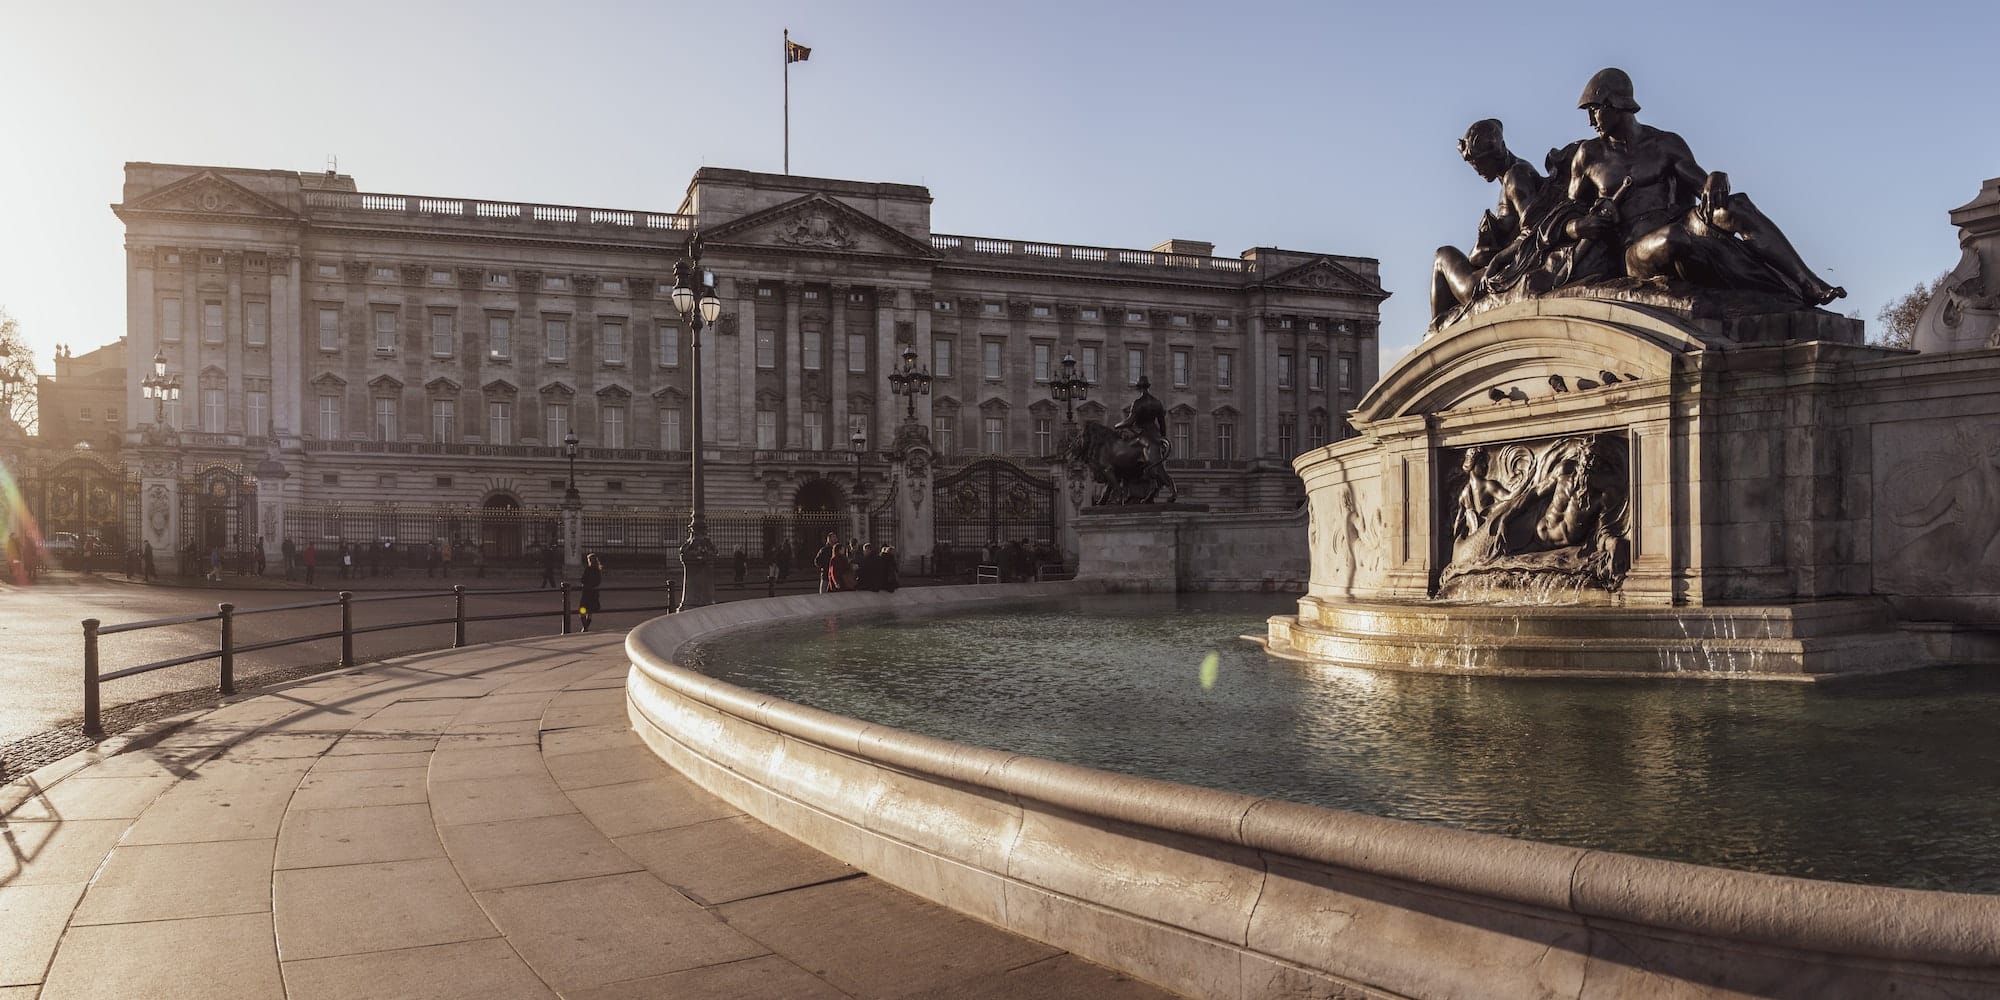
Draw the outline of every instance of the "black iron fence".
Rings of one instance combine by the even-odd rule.
[[[560,634],[569,635],[578,609],[573,596],[581,593],[566,581],[554,591],[560,602],[558,609],[536,612],[511,611],[488,614],[468,614],[467,599],[547,593],[539,589],[470,590],[458,585],[449,590],[361,596],[343,590],[336,598],[247,609],[224,602],[215,613],[177,616],[104,626],[97,618],[83,619],[83,731],[91,736],[102,735],[101,683],[173,667],[215,660],[219,671],[218,689],[223,696],[235,693],[235,658],[242,654],[334,639],[340,640],[339,667],[353,666],[355,636],[404,629],[452,625],[451,649],[465,646],[467,623],[560,617]],[[165,627],[209,622],[216,622],[219,646],[105,671],[101,667],[101,638]],[[252,643],[235,642],[236,620],[256,615],[338,608],[339,627]],[[453,598],[452,615],[358,626],[354,622],[355,605],[444,599]],[[664,604],[638,600],[589,609],[593,615],[638,612],[672,612],[676,604],[677,579],[666,581]],[[600,587],[603,594],[662,594],[659,586]]]

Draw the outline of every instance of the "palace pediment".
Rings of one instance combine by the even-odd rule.
[[[906,257],[935,255],[931,247],[836,199],[816,193],[709,228],[703,237],[711,243],[772,247],[807,252]]]
[[[1261,288],[1296,290],[1326,294],[1357,295],[1384,300],[1389,294],[1376,282],[1342,265],[1328,257],[1322,257],[1278,273],[1260,283]]]
[[[297,214],[270,200],[212,171],[202,171],[114,208],[121,213],[159,213],[186,214],[213,217],[275,219],[299,221]]]

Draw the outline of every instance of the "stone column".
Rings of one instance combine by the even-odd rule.
[[[1078,518],[1091,503],[1093,483],[1088,471],[1065,462],[1051,463],[1051,472],[1056,488],[1053,500],[1056,522],[1057,542],[1061,550],[1062,562],[1067,566],[1075,566],[1079,551]]]
[[[788,282],[785,289],[785,323],[780,333],[784,341],[785,423],[778,443],[781,448],[794,449],[801,448],[801,319],[803,287],[795,282]]]
[[[932,358],[932,317],[935,310],[920,304],[932,300],[932,291],[928,289],[912,290],[913,302],[917,304],[911,311],[913,322],[912,344],[917,349],[919,365],[928,371]],[[917,421],[927,434],[932,426],[932,397],[938,388],[934,382],[930,394],[919,395],[915,408]],[[891,408],[891,420],[901,420],[895,414],[898,410]],[[901,407],[906,410],[909,404],[905,401]],[[891,402],[893,408],[896,402],[892,397]]]
[[[182,568],[180,564],[181,534],[180,457],[177,443],[169,437],[153,435],[137,451],[140,469],[141,515],[141,539],[152,546],[157,574],[164,577],[178,574]]]
[[[823,353],[830,396],[826,445],[831,450],[845,450],[850,447],[848,431],[846,427],[847,393],[847,298],[851,287],[842,283],[830,286],[831,314],[827,335],[829,343]]]
[[[270,283],[270,355],[272,392],[269,403],[277,437],[285,448],[298,448],[303,426],[302,416],[307,390],[301,355],[305,337],[300,325],[301,310],[297,302],[299,257],[272,253],[266,257]]]
[[[127,396],[124,402],[126,442],[135,445],[139,440],[137,433],[141,427],[153,421],[152,402],[144,397],[141,380],[151,372],[151,358],[159,346],[155,322],[156,300],[154,273],[157,250],[149,246],[135,246],[128,250],[128,281],[127,320],[129,335],[125,387]]]
[[[899,401],[891,391],[887,376],[901,361],[901,348],[895,339],[895,302],[899,293],[894,288],[878,287],[875,292],[876,342],[876,364],[871,370],[870,383],[875,402],[871,436],[885,442],[902,417],[897,408]],[[919,346],[920,360],[928,348]],[[871,447],[878,442],[871,439]]]
[[[759,371],[756,365],[755,349],[757,332],[760,322],[757,306],[757,282],[738,280],[741,319],[738,326],[738,367],[741,374],[741,392],[735,401],[738,433],[736,443],[739,448],[751,449],[755,447],[755,422]],[[770,322],[767,316],[762,322]]]
[[[245,337],[242,300],[244,256],[241,252],[230,252],[225,255],[226,293],[223,300],[223,343],[219,349],[225,359],[226,376],[225,395],[227,410],[223,430],[248,436],[265,434],[266,428],[249,428],[245,408]]]

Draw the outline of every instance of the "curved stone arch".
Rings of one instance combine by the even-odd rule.
[[[1676,371],[1676,359],[1687,353],[1731,345],[1728,341],[1706,344],[1670,319],[1646,308],[1612,303],[1557,299],[1517,303],[1482,314],[1475,323],[1443,332],[1393,366],[1358,404],[1353,414],[1357,424],[1454,409],[1468,402],[1487,403],[1487,390],[1519,384],[1542,387],[1550,375],[1562,375],[1566,380],[1593,379],[1601,368],[1647,380],[1663,378]]]

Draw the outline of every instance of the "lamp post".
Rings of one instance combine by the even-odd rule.
[[[916,396],[929,394],[932,377],[926,368],[918,368],[917,353],[913,345],[905,344],[902,356],[902,364],[887,376],[892,386],[892,393],[907,396],[906,422],[912,423],[916,421],[914,406]]]
[[[567,486],[561,506],[563,534],[564,572],[566,576],[580,575],[582,571],[582,502],[575,475],[575,464],[578,451],[579,440],[572,427],[566,433],[562,443],[563,453],[567,459],[569,472]]]
[[[1066,352],[1060,362],[1061,377],[1050,381],[1051,398],[1065,403],[1065,426],[1074,426],[1074,400],[1086,399],[1092,383],[1077,374],[1077,363],[1072,353]]]
[[[568,480],[565,495],[565,501],[580,501],[580,493],[576,485],[575,464],[578,451],[579,440],[572,427],[567,433],[563,441],[564,452],[568,461]]]
[[[153,428],[155,436],[164,436],[164,404],[169,401],[178,401],[180,394],[180,379],[178,374],[169,374],[163,352],[156,351],[150,374],[141,381],[143,397],[153,400],[156,408]]]
[[[715,603],[712,567],[718,553],[708,534],[704,507],[703,442],[702,432],[704,403],[700,337],[703,326],[715,323],[721,314],[721,302],[715,293],[712,278],[700,270],[701,240],[698,234],[690,236],[683,259],[675,264],[672,302],[688,327],[692,407],[691,432],[691,516],[686,537],[681,547],[683,582],[680,611]]]

